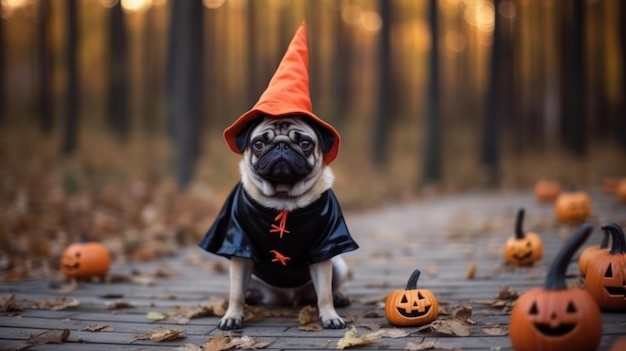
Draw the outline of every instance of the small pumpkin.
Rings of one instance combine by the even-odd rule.
[[[535,184],[534,189],[534,193],[535,199],[539,202],[553,202],[558,196],[561,192],[561,186],[560,182],[554,180],[540,179]]]
[[[569,262],[576,251],[587,239],[593,228],[590,223],[584,223],[563,246],[549,267],[544,286],[528,290],[518,298],[510,314],[509,337],[515,350],[596,350],[599,344],[602,334],[602,324],[600,311],[593,298],[585,290],[578,288],[568,288],[565,279],[565,275]]]
[[[519,209],[517,214],[515,228],[515,232],[514,236],[509,237],[505,243],[504,250],[504,256],[505,260],[508,264],[521,265],[531,265],[542,258],[543,252],[543,243],[539,235],[533,232],[524,232],[522,228],[525,213],[524,209]]]
[[[626,244],[623,231],[619,225],[612,223],[601,228],[604,230],[608,230],[611,235],[612,243],[610,251],[600,253],[593,258],[589,264],[586,276],[586,289],[595,300],[602,311],[626,312]]]
[[[617,197],[620,202],[626,204],[626,178],[624,178],[619,181],[616,192]]]
[[[402,327],[423,325],[432,322],[438,317],[439,309],[439,303],[434,293],[427,289],[417,289],[417,282],[421,272],[416,269],[412,274],[407,282],[406,289],[393,291],[387,296],[385,304],[385,316],[392,325]]]
[[[591,201],[588,195],[583,191],[574,191],[570,192],[565,192],[560,194],[555,201],[555,214],[558,221],[563,223],[578,224],[583,222],[588,219],[591,213]]]
[[[110,266],[110,253],[106,246],[98,242],[82,242],[69,245],[64,251],[61,257],[61,261],[60,268],[65,277],[69,279],[90,279],[93,277],[99,277],[104,278],[108,273]]]
[[[622,351],[626,350],[626,337],[621,337],[623,338],[618,339],[612,343],[609,349],[609,351]]]
[[[579,270],[582,277],[585,277],[590,261],[596,256],[600,253],[605,251],[609,251],[608,244],[610,235],[608,230],[603,230],[603,238],[601,242],[600,246],[596,245],[588,247],[584,249],[579,257],[578,264]]]

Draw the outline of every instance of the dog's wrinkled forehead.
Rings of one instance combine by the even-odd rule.
[[[317,141],[317,136],[314,128],[307,123],[302,119],[297,117],[271,118],[266,117],[265,119],[254,128],[250,134],[250,139],[254,138],[262,134],[266,140],[271,141],[278,137],[283,136],[288,138],[291,140],[296,140],[299,136],[305,135]]]

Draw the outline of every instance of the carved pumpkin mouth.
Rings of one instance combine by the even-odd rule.
[[[557,327],[553,327],[548,323],[534,323],[535,328],[543,334],[547,336],[554,337],[562,336],[567,334],[571,332],[575,328],[576,324],[572,323],[567,323],[561,324]]]
[[[527,252],[522,255],[521,255],[517,253],[513,255],[515,259],[519,261],[523,261],[531,257],[532,253],[531,251],[527,251]]]
[[[77,262],[71,265],[67,264],[63,264],[63,268],[66,270],[71,271],[75,270],[79,270],[80,266],[80,263]]]
[[[625,300],[626,298],[626,287],[609,287],[605,286],[605,289],[608,295],[613,296],[620,296],[618,295],[624,296]]]
[[[414,318],[422,316],[427,314],[430,310],[431,306],[426,306],[424,311],[420,312],[421,311],[407,312],[407,310],[403,308],[397,308],[398,312],[403,316],[409,318]]]

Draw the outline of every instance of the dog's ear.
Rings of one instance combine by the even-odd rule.
[[[330,151],[335,141],[335,136],[329,131],[325,128],[316,123],[309,123],[316,131],[318,135],[323,152],[326,153]]]
[[[259,124],[259,120],[257,119],[246,126],[236,135],[235,139],[235,143],[239,151],[242,153],[244,152],[247,146],[249,134],[253,130],[255,126]]]

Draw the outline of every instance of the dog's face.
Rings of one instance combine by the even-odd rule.
[[[321,193],[332,186],[333,177],[331,171],[323,162],[323,154],[324,146],[329,140],[327,135],[322,131],[306,120],[304,116],[293,115],[288,117],[276,118],[263,117],[259,123],[251,126],[247,133],[246,142],[240,167],[242,182],[249,195],[265,206],[282,210],[291,210],[305,206],[318,198]]]

